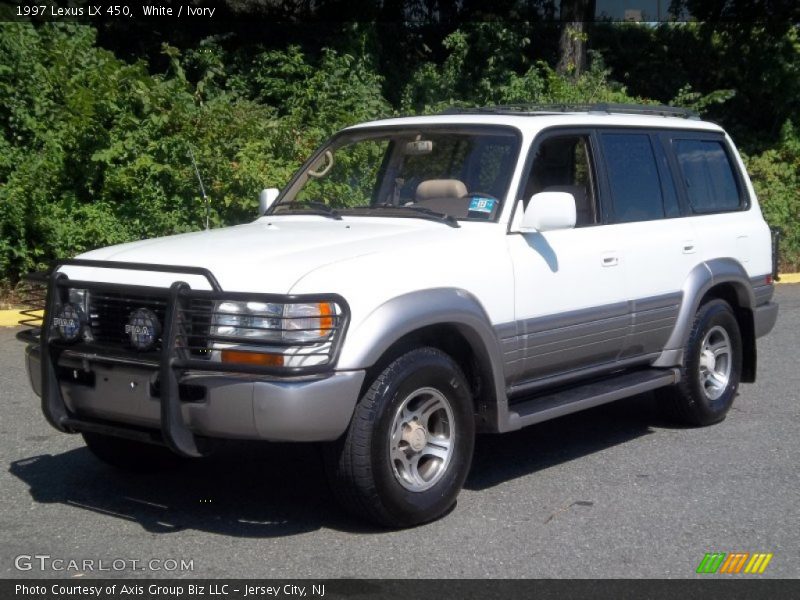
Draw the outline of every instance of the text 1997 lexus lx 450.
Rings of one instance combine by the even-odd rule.
[[[22,333],[31,382],[49,422],[62,432],[80,432],[95,455],[116,466],[146,468],[171,456],[200,457],[216,438],[325,442],[326,468],[338,499],[356,513],[386,526],[411,526],[442,516],[454,503],[470,467],[476,432],[505,432],[653,389],[676,417],[696,426],[723,421],[741,383],[756,380],[756,339],[772,330],[778,306],[771,301],[777,264],[770,232],[737,150],[722,128],[675,108],[595,105],[534,110],[517,107],[466,110],[442,115],[377,121],[347,128],[327,141],[282,189],[261,192],[261,216],[249,224],[117,245],[58,262],[39,278],[44,314]]]

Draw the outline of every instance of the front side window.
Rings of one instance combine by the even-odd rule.
[[[709,213],[736,210],[741,206],[741,200],[732,165],[721,142],[713,140],[676,139],[673,144],[690,205],[694,213]]]
[[[661,183],[655,156],[649,135],[634,133],[603,133],[601,137],[604,157],[611,194],[613,222],[622,223],[661,219],[665,217]]]
[[[561,135],[547,138],[538,146],[523,194],[525,206],[534,194],[547,191],[569,192],[576,200],[576,227],[591,225],[598,223],[596,195],[589,139],[586,135]]]
[[[499,215],[502,199],[506,196],[519,150],[519,137],[514,131],[496,128],[464,128],[454,129],[433,127],[347,132],[336,137],[319,152],[315,160],[306,165],[282,198],[271,210],[272,214],[303,213],[346,215],[391,216],[446,215],[450,218],[469,220],[493,220]]]

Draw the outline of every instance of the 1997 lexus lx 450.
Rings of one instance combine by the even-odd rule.
[[[282,190],[262,191],[261,214],[253,223],[102,248],[56,264],[35,280],[43,285],[42,316],[23,332],[30,380],[49,422],[60,431],[81,433],[92,453],[116,467],[153,468],[171,456],[201,457],[216,438],[324,442],[326,466],[335,493],[345,507],[379,524],[402,528],[435,519],[451,508],[469,471],[476,432],[505,432],[653,389],[678,419],[697,426],[723,421],[742,383],[756,378],[756,339],[773,329],[778,306],[771,301],[776,270],[771,234],[736,148],[721,127],[671,108],[597,105],[580,109],[499,107],[366,123],[341,131],[321,147]]]

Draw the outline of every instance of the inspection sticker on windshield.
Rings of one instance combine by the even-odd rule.
[[[476,217],[489,217],[493,213],[497,203],[497,199],[478,196],[472,198],[469,207],[469,216]],[[478,214],[471,214],[476,213]]]

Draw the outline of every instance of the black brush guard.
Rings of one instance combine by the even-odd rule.
[[[62,432],[91,432],[151,443],[164,444],[177,454],[188,457],[199,457],[206,454],[205,440],[196,437],[183,420],[180,395],[180,375],[184,370],[243,373],[266,376],[300,376],[320,374],[333,369],[349,317],[349,307],[342,297],[334,294],[314,295],[282,295],[235,292],[224,292],[214,275],[206,268],[168,265],[75,259],[58,261],[46,275],[32,275],[30,279],[48,286],[39,336],[31,329],[17,333],[17,338],[26,343],[39,346],[41,365],[41,398],[43,414],[53,427]],[[150,361],[158,370],[160,404],[160,432],[143,428],[80,418],[70,412],[64,401],[57,372],[60,354],[65,350],[74,348],[52,338],[50,323],[68,288],[94,290],[113,290],[120,293],[141,294],[164,293],[164,288],[72,280],[58,270],[63,266],[87,267],[203,276],[208,282],[212,291],[192,289],[186,282],[175,281],[167,291],[167,300],[161,337],[161,348],[156,360]],[[185,333],[180,332],[179,315],[192,297],[210,301],[237,300],[278,303],[335,302],[342,312],[334,318],[336,323],[330,338],[329,360],[323,365],[299,367],[269,367],[254,365],[240,365],[193,358],[178,341]],[[287,346],[304,346],[312,343],[292,341],[281,344]],[[20,323],[34,329],[33,318]],[[130,355],[130,364],[142,364],[134,355]],[[127,362],[124,357],[114,357],[117,362]],[[270,346],[281,345],[271,340]]]

